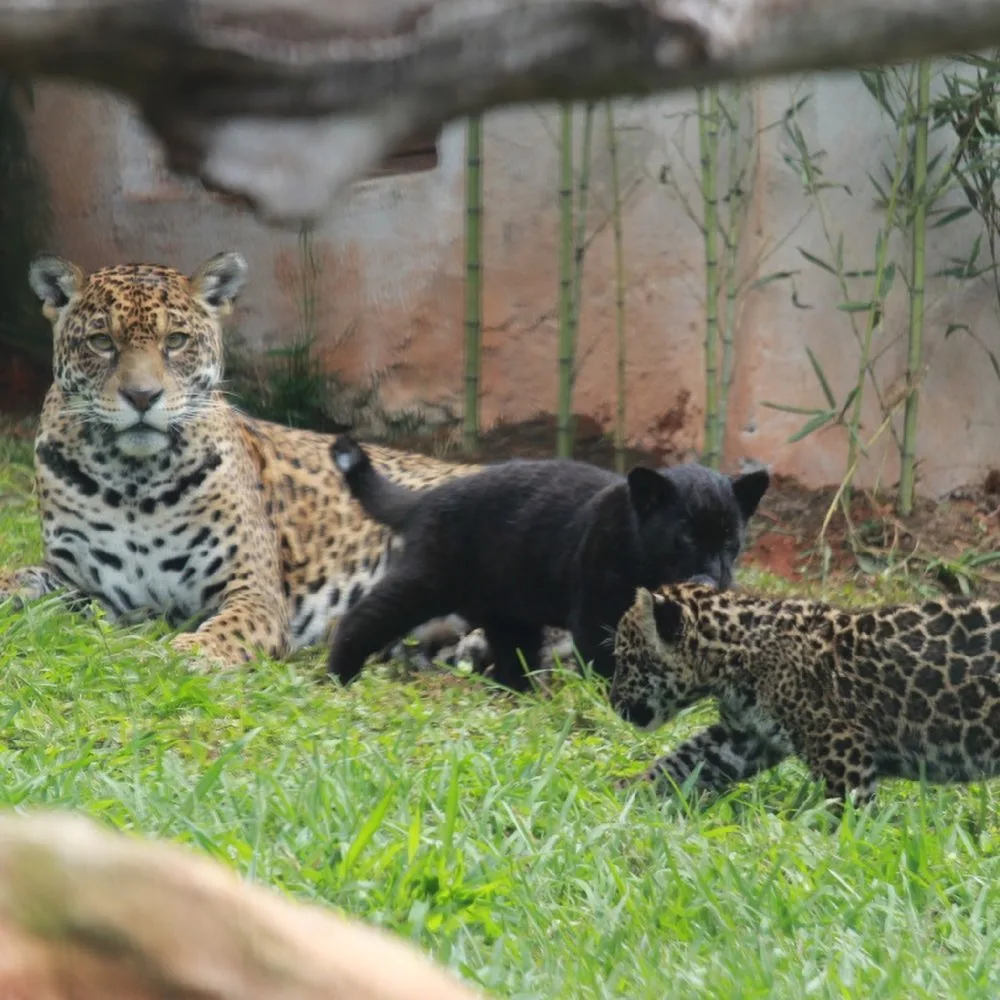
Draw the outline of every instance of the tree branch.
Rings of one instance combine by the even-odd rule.
[[[6,0],[0,7],[0,67],[12,75],[61,77],[102,84],[133,100],[165,144],[172,168],[199,176],[210,187],[246,198],[265,221],[290,225],[317,220],[341,185],[359,177],[408,140],[464,115],[515,103],[647,94],[717,81],[894,61],[1000,44],[1000,4],[991,0],[225,0]]]
[[[485,1000],[484,995],[467,987],[400,938],[315,905],[303,904],[242,880],[227,867],[172,844],[116,834],[84,817],[50,810],[18,815],[7,809],[0,816],[0,996],[55,1000],[316,1000]]]

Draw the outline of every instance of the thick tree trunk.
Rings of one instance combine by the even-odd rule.
[[[722,80],[892,61],[1000,44],[1000,4],[994,0],[4,0],[0,5],[0,70],[8,73],[72,78],[102,84],[134,99],[166,145],[173,168],[199,175],[208,186],[247,198],[265,220],[296,225],[319,218],[339,186],[363,174],[409,138],[464,115],[515,102],[598,98],[661,91]]]
[[[366,1000],[485,1000],[394,936],[242,881],[228,868],[176,846],[113,833],[82,817],[54,812],[19,815],[7,810],[0,817],[0,997],[39,1000]]]

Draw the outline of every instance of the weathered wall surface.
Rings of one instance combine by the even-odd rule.
[[[855,75],[845,76],[763,86],[752,98],[757,127],[777,121],[793,100],[812,94],[798,118],[813,147],[824,151],[823,174],[854,192],[827,192],[824,217],[804,194],[780,128],[768,130],[761,141],[740,258],[745,273],[797,272],[791,280],[770,282],[741,295],[735,330],[736,361],[726,439],[726,465],[734,470],[744,458],[761,460],[814,486],[838,481],[845,466],[846,432],[836,427],[791,445],[786,442],[806,418],[769,409],[766,401],[813,409],[825,405],[805,349],[811,347],[841,400],[856,380],[859,352],[834,277],[806,261],[797,248],[828,258],[823,226],[844,240],[844,258],[853,269],[871,268],[879,217],[868,178],[891,153],[891,134]],[[359,183],[314,238],[321,266],[316,314],[327,364],[353,382],[381,375],[383,401],[392,408],[424,403],[461,410],[463,334],[464,124],[444,131],[436,169],[421,173]],[[48,171],[58,220],[51,248],[90,268],[118,260],[152,259],[190,269],[220,248],[239,248],[249,260],[252,278],[237,317],[247,343],[261,348],[286,342],[299,323],[301,271],[296,234],[267,229],[233,206],[167,178],[127,109],[106,97],[51,85],[38,90],[34,120],[35,145]],[[627,278],[628,430],[632,442],[680,457],[700,447],[703,414],[703,248],[699,229],[662,173],[665,165],[696,212],[697,134],[687,95],[616,108],[623,189],[630,191],[624,215]],[[549,109],[519,109],[492,114],[485,121],[485,275],[482,415],[485,426],[555,410],[557,375],[557,116]],[[962,332],[944,338],[949,324],[965,324],[989,347],[999,347],[995,296],[991,284],[930,279],[928,290],[928,360],[918,450],[921,492],[936,495],[1000,466],[1000,384],[982,347]],[[609,425],[614,411],[615,327],[609,161],[602,108],[595,123],[589,220],[592,239],[586,260],[575,409]],[[889,395],[902,384],[908,304],[903,282],[897,279],[876,339],[878,376]],[[931,233],[927,273],[934,275],[953,256],[966,255],[979,229],[970,218]],[[861,482],[895,483],[898,465],[885,430],[861,470]],[[869,388],[864,407],[866,437],[877,433],[883,416]],[[893,247],[900,262],[909,258],[906,245]]]

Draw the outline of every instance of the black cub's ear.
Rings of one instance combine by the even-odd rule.
[[[748,520],[755,512],[770,483],[770,476],[766,469],[761,469],[734,477],[731,480],[733,492],[744,519]]]
[[[673,505],[677,499],[676,488],[672,482],[660,473],[647,467],[637,466],[629,471],[627,479],[630,500],[635,511],[640,518],[648,517],[655,510],[667,508]]]
[[[678,642],[681,638],[683,617],[680,605],[675,601],[654,596],[653,611],[658,635],[665,643]]]

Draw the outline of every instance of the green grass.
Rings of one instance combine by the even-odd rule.
[[[494,995],[519,998],[996,997],[1000,991],[1000,844],[992,786],[928,790],[906,783],[883,786],[877,806],[828,833],[802,766],[793,762],[715,802],[656,801],[648,792],[616,793],[613,778],[638,769],[711,715],[702,708],[652,736],[637,733],[615,719],[594,685],[568,677],[550,698],[505,696],[473,678],[423,677],[404,682],[372,669],[347,692],[321,682],[322,653],[212,677],[191,675],[163,641],[163,625],[124,629],[70,615],[50,601],[17,612],[0,608],[2,803],[10,807],[57,806],[78,809],[114,826],[187,843],[260,882],[392,928]],[[36,558],[40,550],[27,447],[0,442],[0,565]]]

